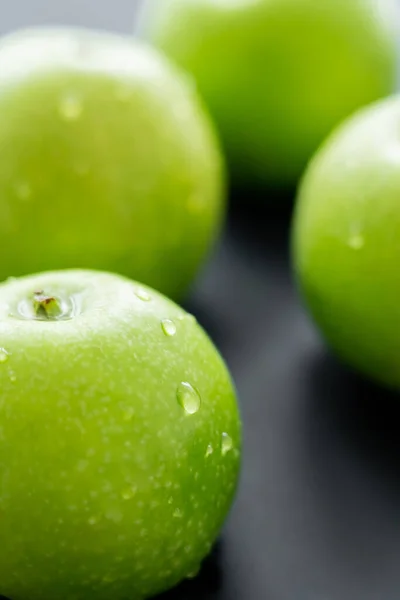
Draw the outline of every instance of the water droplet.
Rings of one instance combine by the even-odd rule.
[[[224,432],[222,435],[221,448],[221,452],[223,456],[224,456],[233,449],[233,441],[231,437],[226,433]]]
[[[79,472],[83,472],[84,471],[88,468],[89,464],[90,463],[86,460],[80,460],[77,465],[77,469]]]
[[[205,455],[206,458],[210,457],[213,453],[213,448],[211,444],[210,443],[207,447],[207,449]]]
[[[173,504],[173,497],[170,497],[168,500],[168,504]]]
[[[123,491],[121,495],[123,500],[131,500],[135,495],[137,491],[137,488],[135,487],[128,487]]]
[[[199,393],[190,383],[186,382],[181,382],[177,389],[177,398],[178,402],[186,412],[191,415],[196,413],[199,411],[201,404],[201,398]]]
[[[190,323],[194,323],[193,324],[197,323],[197,320],[195,316],[191,314],[188,313],[185,320]]]
[[[181,510],[178,508],[174,510],[173,515],[174,518],[182,518],[183,514]]]
[[[363,248],[365,244],[365,240],[363,236],[360,234],[354,234],[349,238],[348,243],[349,247],[355,250],[359,250]]]
[[[88,519],[88,521],[89,525],[93,525],[92,526],[98,523],[99,520],[98,517],[93,516]]]
[[[178,317],[178,320],[182,322],[187,321],[185,322],[192,323],[197,323],[197,320],[195,316],[191,314],[187,313],[184,314]]]
[[[20,181],[22,182],[18,182],[15,186],[15,192],[18,198],[25,201],[30,199],[32,192],[30,185],[26,182]]]
[[[13,384],[14,383],[17,381],[17,377],[16,377],[15,373],[11,372],[10,375],[10,380]]]
[[[126,409],[123,414],[124,421],[128,422],[131,421],[135,413],[134,409],[131,407],[130,407]]]
[[[142,289],[137,290],[136,293],[137,298],[145,302],[147,302],[151,301],[151,297],[145,290],[141,288]]]
[[[175,324],[172,320],[168,319],[165,319],[161,322],[161,326],[163,331],[166,336],[171,337],[175,336],[177,329]]]
[[[83,110],[83,105],[81,100],[76,94],[70,93],[63,97],[61,101],[59,106],[59,110],[61,117],[67,121],[77,121],[82,114]]]
[[[201,569],[201,565],[199,565],[189,573],[188,574],[186,578],[189,579],[195,579],[199,574]]]
[[[105,514],[106,519],[107,519],[114,522],[115,523],[119,523],[121,522],[123,518],[123,514],[121,510],[117,507],[110,507]]]
[[[0,348],[0,363],[5,363],[9,358],[9,354],[4,348]]]

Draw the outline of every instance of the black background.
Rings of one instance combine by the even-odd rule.
[[[372,387],[344,369],[328,354],[301,307],[291,279],[288,246],[288,227],[294,192],[261,200],[249,189],[232,200],[226,231],[213,258],[200,277],[188,305],[212,336],[229,364],[237,385],[245,427],[244,463],[239,493],[221,539],[198,578],[163,596],[166,600],[400,600],[400,449],[399,398]],[[22,26],[48,23],[85,25],[129,32],[137,2],[124,0],[12,0],[0,0],[0,34]]]

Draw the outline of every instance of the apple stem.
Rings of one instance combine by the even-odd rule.
[[[61,315],[63,311],[59,301],[56,297],[45,294],[43,290],[34,292],[33,300],[33,305],[35,313],[37,317],[46,319],[50,320],[55,319]]]

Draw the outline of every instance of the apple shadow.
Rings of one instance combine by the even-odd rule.
[[[208,305],[201,297],[200,290],[196,290],[183,304],[183,308],[189,313],[195,316],[197,321],[208,334],[213,341],[219,347],[227,337],[229,324],[222,321],[220,317],[213,311],[213,307]]]
[[[218,347],[222,349],[229,364],[231,356],[234,363],[238,347],[242,347],[242,335],[253,329],[258,320],[263,319],[265,314],[265,298],[274,305],[280,305],[282,300],[292,298],[293,288],[290,271],[289,240],[293,200],[290,192],[267,204],[265,199],[254,196],[253,191],[234,193],[231,199],[228,216],[223,235],[211,259],[201,274],[184,306],[188,311],[193,313]]]
[[[215,545],[211,553],[204,561],[200,572],[197,577],[183,582],[176,588],[158,596],[153,600],[186,600],[189,598],[192,600],[211,600],[220,589],[222,584],[222,575],[219,557],[221,550],[221,543],[219,540]],[[13,600],[4,596],[0,596],[0,600]]]
[[[395,475],[400,484],[400,433],[400,393],[394,390],[388,390],[365,379],[360,375],[348,369],[326,351],[317,355],[309,372],[310,402],[307,409],[317,415],[321,427],[320,436],[306,435],[311,445],[310,454],[314,454],[313,441],[317,444],[321,442],[326,446],[336,440],[341,442],[343,450],[356,455],[364,466],[382,476],[383,481],[388,481],[388,477]],[[306,410],[304,414],[306,420],[309,416]]]
[[[400,501],[400,393],[383,389],[348,370],[328,354],[318,354],[308,368],[308,380],[304,389],[299,416],[299,465],[304,477],[304,486],[310,493],[310,514],[317,533],[317,546],[321,552],[327,555],[332,569],[343,581],[354,580],[366,587],[393,585],[398,589],[397,562],[394,558],[400,553],[400,522],[398,516]]]
[[[266,190],[247,188],[233,190],[230,197],[227,224],[228,233],[241,247],[247,254],[263,258],[274,258],[278,257],[288,263],[289,255],[289,239],[296,193],[295,189]]]
[[[223,580],[222,568],[220,561],[220,556],[222,549],[222,542],[218,541],[210,554],[204,561],[201,569],[198,575],[194,578],[183,582],[173,589],[158,596],[155,600],[186,600],[189,598],[192,600],[212,600],[222,588]]]

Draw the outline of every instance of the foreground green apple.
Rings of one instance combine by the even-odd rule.
[[[223,162],[212,127],[190,82],[156,52],[131,39],[98,32],[52,28],[24,31],[5,38],[0,44],[0,279],[50,269],[77,267],[114,271],[134,277],[174,297],[182,296],[219,229],[224,203]]]
[[[123,278],[105,273],[75,270],[47,273],[6,282],[0,286],[0,525],[0,593],[15,600],[137,600],[165,590],[196,571],[215,540],[232,501],[236,485],[240,458],[240,425],[234,390],[227,369],[208,337],[192,317],[160,294]]]
[[[335,124],[354,110],[393,91],[395,79],[395,40],[393,24],[396,20],[393,0],[189,0],[147,0],[141,23],[143,33],[196,78],[200,90],[207,101],[221,132],[230,161],[233,176],[241,182],[285,186],[295,183],[313,152]]]
[[[400,139],[398,134],[400,125],[400,97],[394,97],[363,110],[338,129],[327,142],[312,162],[301,187],[295,218],[293,236],[293,257],[299,283],[312,314],[331,345],[344,360],[364,373],[385,384],[400,387],[400,283],[399,274],[400,252]]]

